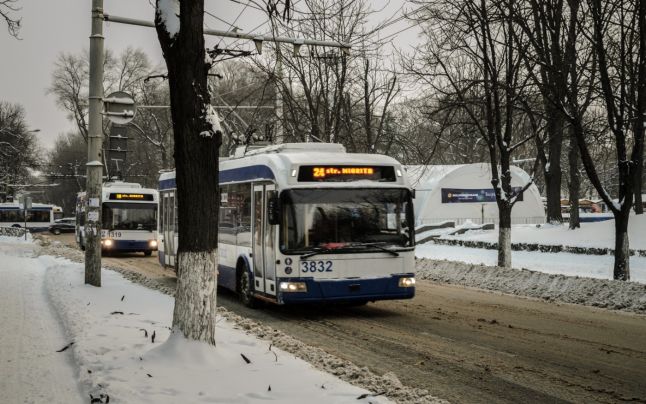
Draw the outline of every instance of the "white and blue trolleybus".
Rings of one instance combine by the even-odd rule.
[[[79,193],[77,197],[76,214],[76,241],[83,251],[85,247],[85,228],[86,210],[89,203],[99,203],[101,207],[102,228],[101,233],[101,246],[103,252],[142,252],[147,256],[157,249],[157,226],[158,190],[144,188],[139,184],[116,181],[103,183],[101,201],[89,201],[85,192]]]
[[[50,204],[37,203],[33,203],[31,208],[27,209],[27,214],[25,218],[25,212],[22,204],[18,202],[8,202],[4,203],[0,203],[0,227],[26,227],[31,231],[42,231],[47,230],[50,225],[57,219],[62,218],[62,209],[58,206]]]
[[[394,159],[384,155],[347,153],[342,145],[319,143],[292,143],[252,149],[239,148],[233,157],[221,160],[219,175],[220,195],[218,252],[219,256],[218,285],[237,292],[245,304],[252,305],[258,300],[281,304],[315,302],[344,302],[360,304],[375,300],[412,298],[415,292],[414,261],[413,194],[401,164]],[[162,265],[175,267],[178,242],[175,171],[160,175],[159,260]]]

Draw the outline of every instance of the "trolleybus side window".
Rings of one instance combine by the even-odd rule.
[[[0,210],[0,222],[15,222],[24,221],[20,210],[14,209],[12,210]]]
[[[28,213],[28,220],[26,221],[34,222],[38,222],[43,223],[50,222],[51,220],[52,211],[50,210],[29,210]]]

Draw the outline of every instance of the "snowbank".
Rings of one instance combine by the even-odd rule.
[[[387,398],[370,396],[357,398],[370,392],[344,382],[333,376],[314,369],[311,365],[236,328],[235,324],[220,317],[217,324],[217,348],[186,340],[170,331],[173,303],[171,297],[130,282],[117,273],[103,270],[102,288],[83,285],[83,267],[61,258],[42,256],[37,259],[46,267],[46,289],[68,332],[74,357],[78,365],[81,386],[94,397],[110,397],[110,402],[141,403],[215,402],[230,403],[272,402],[287,403],[339,403],[360,402],[387,403]]]
[[[551,301],[580,304],[610,309],[646,314],[646,285],[630,282],[575,277],[544,273],[522,269],[508,269],[492,266],[476,265],[450,261],[423,259],[417,261],[417,278],[501,292],[522,296],[538,298]]]
[[[576,247],[607,248],[614,249],[615,233],[614,220],[600,222],[582,223],[580,229],[570,231],[567,224],[559,225],[544,224],[539,227],[535,225],[516,225],[512,227],[512,243],[537,243],[547,245],[563,245]],[[631,215],[629,223],[629,234],[630,248],[637,250],[646,250],[646,215]],[[497,243],[498,233],[497,229],[489,231],[474,230],[461,235],[446,235],[442,238],[480,241]]]
[[[557,274],[569,276],[577,276],[611,280],[613,276],[614,255],[591,255],[564,253],[552,253],[536,251],[512,251],[512,265],[516,268],[522,268],[549,274]],[[424,259],[458,261],[463,263],[480,265],[493,266],[497,265],[497,250],[493,249],[474,248],[443,245],[430,243],[416,247],[416,257]],[[631,280],[635,282],[646,283],[646,257],[632,256],[630,260],[630,268]]]
[[[14,242],[19,239],[25,241],[25,229],[23,228],[6,227],[0,226],[0,242]],[[27,232],[26,241],[31,241],[32,237],[31,233]]]

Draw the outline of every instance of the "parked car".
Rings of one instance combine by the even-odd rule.
[[[48,229],[52,233],[56,235],[63,233],[75,233],[75,218],[64,218],[55,220],[54,224],[50,225]]]

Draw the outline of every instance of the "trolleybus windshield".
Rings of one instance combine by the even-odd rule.
[[[155,230],[157,223],[156,224],[157,204],[127,203],[117,203],[105,202],[102,209],[103,221],[103,228],[111,230]]]
[[[400,189],[369,189],[351,188],[349,189],[307,189],[287,190],[282,193],[283,215],[280,240],[281,250],[286,253],[293,253],[323,249],[327,251],[356,251],[358,247],[366,247],[370,243],[391,247],[412,247],[412,227],[413,220],[412,203],[409,190]]]

